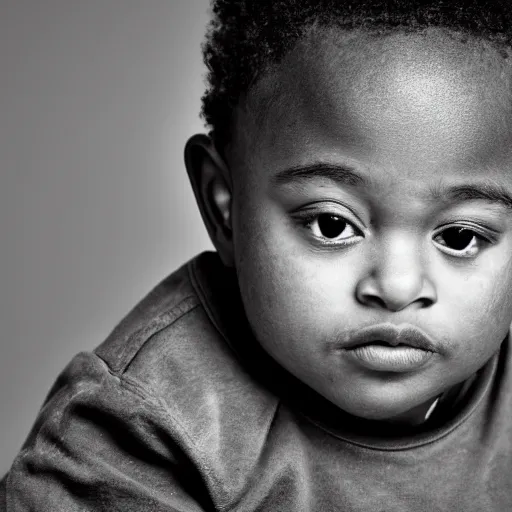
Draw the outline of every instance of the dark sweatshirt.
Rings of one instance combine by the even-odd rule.
[[[332,512],[512,511],[512,385],[507,338],[499,351],[477,375],[464,399],[437,413],[412,432],[389,429],[380,431],[354,420],[278,367],[256,344],[245,321],[232,273],[224,268],[216,254],[204,253],[161,282],[121,323],[97,350],[76,356],[55,383],[24,446],[0,486],[0,509],[9,512],[147,511]]]

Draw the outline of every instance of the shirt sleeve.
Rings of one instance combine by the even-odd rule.
[[[0,499],[5,499],[6,512],[38,511],[43,512],[136,511],[197,512],[213,508],[208,492],[192,460],[193,449],[173,435],[176,427],[163,406],[135,382],[112,374],[105,363],[96,354],[84,353],[77,355],[56,382],[41,410],[32,431],[2,484]]]

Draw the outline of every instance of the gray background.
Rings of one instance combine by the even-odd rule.
[[[0,0],[0,344],[0,474],[7,470],[25,438],[41,403],[55,378],[75,353],[98,345],[120,319],[154,285],[193,254],[211,247],[187,182],[182,155],[184,143],[191,134],[204,130],[199,115],[204,73],[200,48],[209,14],[206,0]]]

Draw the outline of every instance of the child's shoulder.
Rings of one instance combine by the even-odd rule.
[[[78,510],[76,496],[62,497],[62,477],[72,482],[72,488],[94,488],[105,504],[131,510],[134,504],[181,501],[189,503],[190,497],[181,485],[184,475],[198,497],[208,494],[217,504],[224,505],[239,496],[258,463],[279,401],[248,375],[230,347],[224,330],[212,316],[222,297],[215,299],[205,277],[215,268],[222,271],[215,254],[202,254],[165,279],[140,302],[96,350],[77,355],[56,381],[21,452],[14,463],[7,480],[7,495],[26,504],[45,495],[51,510]],[[47,472],[53,478],[40,479],[37,475]]]
[[[252,379],[242,365],[232,347],[235,340],[231,340],[217,313],[228,298],[222,291],[212,289],[209,274],[215,273],[217,282],[222,281],[222,265],[216,253],[203,253],[187,263],[160,283],[135,307],[94,352],[119,379],[134,384],[158,402],[165,411],[204,454],[211,446],[212,435],[228,449],[233,442],[239,444],[243,436],[257,437],[265,433],[272,419],[278,399]],[[245,439],[240,445],[246,449],[258,441]],[[260,426],[262,431],[247,429],[247,425]]]
[[[154,338],[161,339],[163,332],[169,338],[173,338],[181,326],[187,332],[196,331],[201,328],[194,320],[193,311],[201,305],[200,300],[190,279],[190,268],[193,260],[182,266],[166,278],[155,287],[124,317],[107,338],[94,352],[105,362],[113,373],[122,375],[129,371],[130,366],[143,355],[147,358],[152,356],[154,352]],[[174,348],[167,343],[169,349]],[[205,332],[206,337],[210,332]]]

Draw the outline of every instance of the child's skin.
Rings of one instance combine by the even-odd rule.
[[[512,154],[512,66],[491,44],[474,41],[465,42],[436,28],[423,33],[376,36],[319,32],[297,48],[260,80],[237,109],[232,139],[222,159],[205,137],[193,137],[187,148],[189,171],[210,233],[224,261],[235,266],[247,316],[258,342],[286,369],[349,414],[368,419],[417,422],[438,395],[473,375],[498,349],[512,323],[512,198]],[[364,360],[348,349],[356,334],[366,327],[383,325],[396,327],[413,326],[428,336],[434,345],[424,358],[418,351],[378,347]],[[321,163],[331,166],[321,177],[307,171],[284,175],[283,171]],[[497,196],[491,201],[467,186],[490,186]],[[459,226],[471,231],[460,232],[443,230]]]

